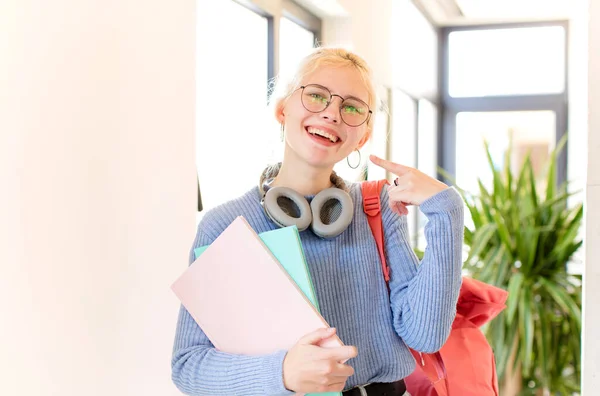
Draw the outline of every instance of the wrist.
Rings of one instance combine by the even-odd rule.
[[[293,391],[290,381],[289,376],[289,355],[290,354],[286,353],[283,360],[282,369],[282,379],[284,388],[289,391]]]

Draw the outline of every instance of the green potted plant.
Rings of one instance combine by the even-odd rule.
[[[485,147],[494,182],[488,189],[480,179],[478,192],[467,192],[457,187],[463,197],[473,222],[473,228],[465,227],[465,244],[469,252],[463,268],[469,275],[482,281],[509,290],[506,310],[483,329],[495,353],[502,396],[559,394],[568,396],[580,391],[581,355],[581,277],[569,274],[567,264],[583,242],[577,238],[582,219],[583,204],[567,207],[567,199],[574,194],[568,192],[566,183],[556,187],[556,159],[565,142],[564,138],[550,155],[544,180],[535,180],[531,157],[527,155],[519,171],[515,173],[510,168],[512,142],[506,152],[503,169],[496,169],[487,142]]]

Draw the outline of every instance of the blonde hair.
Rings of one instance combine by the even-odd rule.
[[[358,55],[345,49],[341,48],[318,47],[302,59],[293,75],[286,78],[280,76],[273,83],[270,95],[269,104],[275,108],[286,101],[293,92],[300,87],[302,80],[307,76],[323,66],[342,67],[353,67],[358,71],[367,90],[368,94],[368,105],[372,112],[368,122],[369,135],[371,133],[377,108],[377,97],[371,69],[365,60]]]

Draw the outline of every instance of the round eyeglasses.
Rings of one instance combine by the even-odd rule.
[[[342,121],[349,126],[354,127],[360,126],[369,119],[372,112],[367,104],[360,99],[352,97],[344,98],[339,95],[331,93],[326,87],[316,84],[311,84],[299,87],[302,90],[301,95],[301,101],[306,110],[315,113],[319,113],[325,110],[331,103],[334,96],[339,97],[342,101],[339,110]]]

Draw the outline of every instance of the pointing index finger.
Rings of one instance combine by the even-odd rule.
[[[370,155],[370,159],[374,164],[383,168],[394,174],[401,176],[409,172],[410,168],[403,165],[398,164],[388,160],[385,160],[374,155]]]

